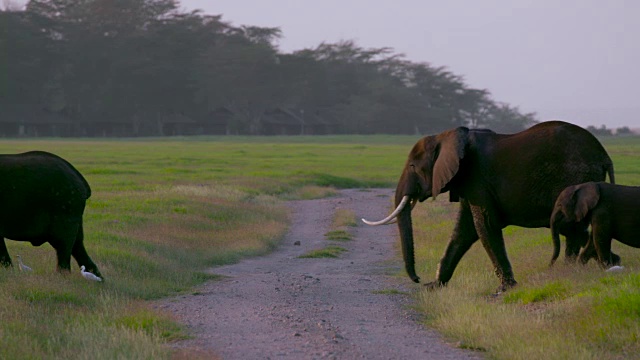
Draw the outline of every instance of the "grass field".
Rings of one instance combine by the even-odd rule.
[[[18,253],[35,272],[26,274],[13,269],[0,271],[0,358],[171,358],[166,342],[186,335],[171,317],[152,308],[149,301],[189,290],[212,277],[201,272],[209,266],[234,262],[243,257],[269,252],[287,231],[288,215],[283,200],[329,196],[334,188],[394,186],[409,150],[418,138],[406,136],[353,136],[349,137],[222,137],[107,140],[2,140],[0,153],[15,153],[34,149],[54,152],[72,162],[85,176],[94,190],[85,212],[85,246],[107,280],[102,285],[83,280],[74,262],[71,275],[59,275],[55,270],[55,254],[49,245],[38,246],[6,240],[12,258]],[[419,306],[429,323],[462,347],[484,349],[491,358],[636,358],[640,323],[640,250],[614,244],[626,268],[623,273],[605,274],[592,263],[585,267],[558,264],[551,270],[547,266],[553,248],[547,229],[506,228],[507,249],[520,286],[497,299],[489,296],[498,284],[484,250],[476,244],[462,261],[449,286],[436,292],[419,292]],[[425,281],[432,277],[451,232],[455,206],[440,199],[416,207],[417,270]],[[602,140],[615,162],[617,183],[640,185],[640,138],[606,139]],[[350,225],[336,225],[336,231]]]

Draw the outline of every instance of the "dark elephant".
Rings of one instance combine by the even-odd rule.
[[[589,181],[603,181],[608,173],[610,180],[614,182],[613,164],[605,149],[591,133],[577,126],[559,121],[542,122],[517,134],[498,134],[489,130],[471,130],[465,127],[459,127],[434,136],[424,137],[415,144],[411,151],[398,183],[395,195],[396,210],[387,218],[377,222],[366,222],[372,225],[384,224],[397,217],[406,271],[413,281],[420,282],[415,272],[412,221],[411,214],[413,206],[404,206],[410,202],[422,201],[448,191],[451,202],[460,202],[456,225],[444,255],[439,264],[435,281],[426,285],[432,288],[444,285],[449,281],[460,259],[475,242],[480,239],[494,266],[501,285],[498,291],[503,291],[517,284],[506,252],[502,229],[508,225],[527,227],[549,227],[549,219],[557,196],[566,186]],[[566,256],[575,259],[588,239],[587,229],[582,223],[566,227],[562,232],[567,238]]]
[[[582,263],[588,262],[592,257],[596,257],[602,268],[620,264],[620,257],[611,252],[611,241],[615,239],[627,245],[634,247],[640,247],[640,238],[638,234],[640,230],[640,187],[617,185],[601,182],[589,182],[568,187],[559,194],[551,216],[550,225],[554,246],[554,253],[551,263],[553,264],[558,257],[560,244],[559,235],[561,228],[579,223],[591,225],[591,236],[587,245],[580,254],[579,258]]]
[[[7,249],[4,238],[20,241],[27,241],[37,247],[47,242],[56,250],[58,270],[70,270],[70,258],[72,254],[79,266],[84,265],[88,271],[101,276],[97,267],[86,252],[83,242],[83,214],[86,202],[91,194],[90,186],[81,174],[67,161],[55,155],[45,152],[33,151],[25,153],[12,155],[0,155],[0,237],[0,263],[7,267],[12,265]]]

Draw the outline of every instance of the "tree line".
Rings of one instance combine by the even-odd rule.
[[[206,15],[199,11],[186,12],[179,9],[179,2],[172,0],[32,0],[21,10],[6,8],[0,12],[0,136],[151,136],[181,134],[412,134],[434,133],[456,126],[487,127],[499,132],[516,132],[536,123],[535,113],[523,113],[516,107],[493,100],[488,90],[470,88],[461,77],[444,68],[410,61],[390,48],[364,48],[352,41],[322,43],[315,47],[286,53],[279,50],[277,44],[282,35],[280,28],[233,25],[222,20],[222,15]]]

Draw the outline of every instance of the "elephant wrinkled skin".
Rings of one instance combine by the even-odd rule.
[[[74,257],[79,266],[84,265],[88,271],[101,276],[97,267],[86,252],[83,241],[83,229],[82,220],[86,202],[91,194],[90,186],[81,174],[67,161],[55,155],[40,151],[11,155],[0,155],[0,264],[8,267],[12,265],[5,242],[5,238],[18,241],[27,241],[37,247],[47,242],[55,249],[57,256],[57,266],[59,270],[70,270],[70,256]]]
[[[640,187],[617,185],[601,182],[589,182],[568,187],[559,194],[551,217],[550,224],[554,246],[553,264],[558,255],[560,229],[570,224],[581,223],[591,226],[591,236],[587,245],[580,254],[579,258],[582,263],[588,262],[591,258],[596,257],[598,262],[603,268],[620,263],[620,257],[611,252],[611,241],[615,239],[627,245],[634,247],[640,247],[640,239],[638,235],[640,228]]]
[[[498,292],[503,291],[517,284],[506,252],[502,229],[509,225],[528,227],[549,227],[549,220],[557,195],[568,186],[589,181],[604,181],[608,172],[610,180],[614,182],[613,164],[606,151],[595,137],[583,128],[562,121],[550,121],[538,124],[524,131],[513,134],[498,134],[489,130],[471,130],[465,127],[460,127],[432,136],[424,137],[416,143],[410,152],[397,186],[395,197],[396,207],[407,196],[412,202],[421,201],[448,191],[451,201],[460,203],[456,224],[449,243],[438,267],[435,281],[427,284],[431,288],[445,285],[451,278],[459,260],[479,238],[491,260],[501,284]],[[406,271],[413,281],[420,282],[415,270],[411,206],[404,206],[397,216]],[[566,256],[571,259],[576,258],[582,246],[587,245],[588,235],[585,224],[574,224],[564,228],[561,233],[567,237]]]

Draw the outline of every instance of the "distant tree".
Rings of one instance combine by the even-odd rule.
[[[625,126],[623,127],[617,128],[615,134],[624,136],[627,135],[632,135],[633,133],[629,127]]]
[[[535,113],[530,113],[522,114],[517,107],[513,107],[504,103],[499,103],[489,109],[484,119],[480,124],[484,127],[500,133],[515,133],[523,130],[537,123],[536,117]]]
[[[0,63],[0,108],[7,109],[23,108],[39,110],[43,107],[41,94],[47,79],[52,70],[53,62],[53,54],[47,38],[42,32],[37,19],[21,11],[14,11],[12,7],[8,7],[6,11],[0,11]]]
[[[443,67],[434,67],[427,63],[413,63],[389,48],[364,48],[351,41],[320,44],[316,47],[288,53],[280,52],[277,44],[282,35],[281,29],[248,25],[234,26],[222,21],[220,17],[180,11],[176,0],[30,0],[24,10],[0,9],[0,54],[11,54],[0,58],[0,114],[19,113],[12,118],[27,118],[44,109],[72,120],[76,127],[76,135],[97,135],[104,132],[86,130],[94,125],[115,122],[129,128],[132,135],[161,135],[166,122],[172,119],[204,119],[221,108],[231,114],[227,129],[236,134],[263,134],[265,114],[276,108],[286,108],[312,115],[311,120],[324,116],[332,120],[332,131],[340,133],[389,133],[398,134],[435,133],[455,126],[488,127],[502,131],[517,131],[535,122],[535,114],[522,114],[519,109],[495,102],[488,91],[469,87],[462,77]]]
[[[589,131],[596,136],[611,136],[612,134],[612,130],[607,128],[605,127],[607,126],[603,125],[602,124],[600,128],[596,128],[596,127],[591,125],[587,127],[588,132]]]
[[[289,92],[282,82],[284,69],[280,65],[280,60],[274,43],[280,36],[280,30],[276,28],[264,28],[252,27],[234,28],[230,27],[225,30],[225,35],[217,42],[208,47],[204,53],[198,58],[198,76],[197,81],[199,101],[205,103],[209,111],[219,107],[225,107],[231,110],[236,114],[231,129],[233,133],[260,134],[262,127],[262,117],[267,110],[280,106],[286,102]]]

